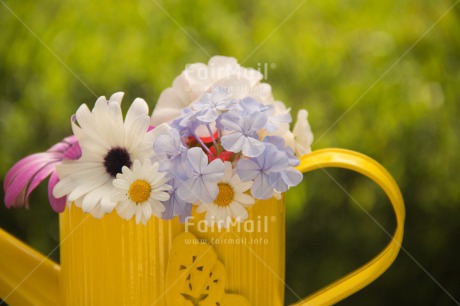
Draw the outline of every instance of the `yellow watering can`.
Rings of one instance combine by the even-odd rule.
[[[249,217],[243,224],[233,225],[228,229],[205,228],[200,225],[203,217],[193,212],[192,217],[182,224],[176,219],[169,221],[153,218],[146,225],[136,224],[134,220],[125,221],[114,212],[97,220],[74,205],[60,214],[60,240],[61,262],[59,266],[0,229],[0,297],[11,305],[212,305],[282,305],[284,300],[285,248],[284,196],[280,199],[259,200],[249,210]],[[402,242],[405,211],[402,196],[394,180],[382,166],[367,156],[351,151],[339,149],[323,149],[303,156],[298,170],[304,173],[315,169],[331,167],[345,168],[361,173],[374,181],[385,191],[393,206],[397,221],[393,239],[375,258],[360,268],[321,290],[300,301],[296,305],[327,305],[334,304],[361,289],[373,281],[389,267],[396,257]]]

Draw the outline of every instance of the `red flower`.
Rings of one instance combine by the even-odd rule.
[[[204,142],[202,143],[209,144],[213,142],[213,137],[209,137],[211,136],[207,137],[200,137],[200,139]],[[214,136],[214,139],[217,139],[218,138],[218,134],[216,131],[213,136]]]
[[[217,151],[215,147],[214,146],[210,148],[211,153],[208,153],[208,157],[210,162],[214,161],[216,159],[220,159],[225,162],[226,161],[228,161],[234,154],[233,152],[225,151],[217,155]]]
[[[194,136],[190,136],[184,139],[185,144],[190,148],[198,145],[198,143],[195,137]],[[205,145],[212,144],[213,142],[213,138],[211,137],[200,137],[200,139]],[[214,135],[214,139],[218,139],[218,135],[217,131]]]

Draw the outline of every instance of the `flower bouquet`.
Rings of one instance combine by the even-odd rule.
[[[4,183],[6,207],[28,205],[29,195],[40,182],[50,176],[48,190],[51,207],[61,213],[67,204],[76,206],[98,218],[115,210],[124,220],[135,218],[136,222],[146,224],[152,216],[163,219],[180,218],[183,222],[191,213],[191,208],[195,204],[197,213],[206,213],[206,219],[210,225],[227,228],[232,219],[241,222],[248,218],[247,208],[254,204],[256,199],[280,198],[281,194],[302,181],[302,174],[294,168],[299,165],[299,157],[309,152],[313,138],[305,110],[299,111],[294,129],[290,131],[291,113],[282,102],[274,100],[269,84],[261,83],[263,76],[260,71],[243,68],[232,58],[217,56],[211,58],[208,65],[194,64],[187,67],[161,95],[150,119],[147,103],[141,97],[133,101],[124,119],[121,110],[122,92],[116,93],[109,98],[99,97],[91,111],[86,104],[81,105],[71,119],[73,135],[66,138],[46,152],[29,156],[21,160],[8,172]]]

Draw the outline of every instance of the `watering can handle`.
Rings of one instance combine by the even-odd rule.
[[[59,265],[41,254],[9,234],[0,228],[0,297],[11,305],[58,305],[58,289],[60,270]]]
[[[292,306],[305,306],[330,305],[338,302],[360,290],[372,282],[388,269],[395,259],[401,247],[402,242],[405,214],[404,202],[400,191],[396,183],[390,174],[378,163],[374,160],[360,153],[342,149],[322,149],[303,156],[297,169],[303,173],[322,168],[334,167],[343,168],[355,171],[368,177],[379,185],[385,192],[390,200],[394,210],[396,218],[396,229],[389,244],[374,258],[363,266],[295,304]]]

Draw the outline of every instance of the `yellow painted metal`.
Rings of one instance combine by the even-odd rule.
[[[232,225],[229,231],[203,227],[203,215],[192,214],[194,218],[181,225],[178,220],[164,221],[154,217],[145,225],[123,220],[114,212],[98,220],[74,206],[60,215],[61,257],[61,272],[57,265],[0,230],[0,295],[13,305],[166,305],[166,294],[173,288],[165,282],[166,269],[173,240],[187,228],[193,234],[213,246],[219,260],[224,266],[226,279],[225,292],[244,296],[253,305],[282,305],[284,301],[285,245],[284,199],[278,200],[273,198],[265,201],[258,201],[249,210],[249,219],[242,225]],[[343,299],[364,287],[386,270],[396,257],[402,243],[404,216],[404,206],[401,194],[395,182],[382,166],[364,155],[351,151],[336,149],[324,149],[304,156],[298,169],[303,172],[329,167],[347,168],[366,175],[382,187],[390,199],[396,213],[397,227],[392,241],[378,256],[361,268],[295,305],[329,305]]]
[[[228,230],[223,229],[219,232],[217,226],[207,229],[202,227],[204,215],[195,215],[194,219],[189,221],[193,226],[187,226],[188,230],[200,239],[213,245],[219,259],[223,264],[226,270],[226,291],[246,297],[252,305],[283,305],[284,299],[285,255],[285,229],[284,200],[272,198],[268,200],[259,200],[248,210],[249,216],[245,222],[239,225],[233,225]]]
[[[396,217],[396,229],[390,242],[376,257],[360,268],[347,275],[323,289],[322,289],[303,300],[295,304],[295,306],[302,306],[331,305],[345,298],[358,291],[369,284],[386,271],[395,259],[401,247],[403,236],[405,214],[404,201],[398,186],[390,174],[378,163],[372,159],[362,154],[352,151],[340,149],[323,149],[301,157],[301,163],[298,169],[304,173],[313,170],[323,168],[334,167],[343,168],[355,171],[368,177],[378,184],[385,192],[390,200]]]
[[[242,295],[230,294],[225,291],[227,281],[226,268],[218,258],[215,248],[211,245],[199,239],[189,232],[183,232],[174,241],[169,256],[168,264],[166,272],[166,286],[171,289],[166,292],[166,300],[168,305],[181,306],[190,306],[191,301],[197,303],[201,306],[231,305],[246,306],[251,305],[247,299]]]
[[[145,225],[135,223],[134,219],[127,221],[119,217],[115,211],[99,219],[95,219],[89,214],[84,214],[80,208],[73,206],[60,215],[61,254],[60,305],[165,305],[165,274],[170,248],[175,237],[184,230],[178,220],[165,221],[154,217]]]
[[[233,225],[230,229],[219,232],[217,226],[209,228],[201,221],[205,215],[193,213],[193,217],[181,225],[178,220],[165,221],[152,217],[146,225],[135,224],[134,220],[128,221],[123,220],[114,212],[105,216],[101,219],[95,219],[74,206],[62,213],[60,218],[61,240],[61,276],[60,305],[166,305],[166,295],[175,289],[165,281],[165,273],[173,240],[186,228],[189,232],[213,245],[219,259],[223,264],[226,274],[225,292],[238,294],[247,298],[252,305],[282,305],[284,289],[284,201],[271,199],[266,201],[259,201],[249,209],[249,219],[242,225]]]
[[[57,305],[58,293],[59,265],[50,260],[4,231],[0,229],[0,297],[11,305]]]

